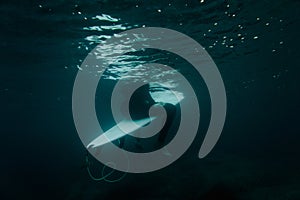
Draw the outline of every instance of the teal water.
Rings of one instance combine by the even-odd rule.
[[[300,17],[299,12],[300,2],[296,0],[260,1],[220,1],[161,1],[105,0],[73,1],[69,0],[47,1],[12,1],[0,2],[1,45],[0,86],[1,112],[1,143],[2,161],[0,166],[1,178],[1,199],[208,199],[300,199],[299,122],[299,50]],[[75,77],[81,63],[92,49],[102,41],[122,31],[137,27],[164,27],[179,31],[191,37],[204,46],[218,66],[226,88],[228,103],[227,119],[221,138],[211,153],[206,158],[199,160],[197,155],[207,127],[209,118],[209,99],[204,82],[190,71],[186,63],[178,58],[155,52],[150,52],[151,56],[137,55],[136,59],[155,60],[168,64],[184,72],[194,86],[203,110],[199,133],[189,150],[178,161],[160,171],[144,174],[128,174],[120,181],[113,183],[105,181],[93,181],[88,174],[85,165],[86,152],[76,132],[72,116],[72,90]],[[109,95],[97,95],[97,99],[102,100],[107,103],[95,106],[106,115],[99,117],[99,121],[108,127],[112,119],[108,106]],[[94,175],[101,177],[102,164],[92,159],[92,170]],[[113,181],[124,174],[117,172],[110,177]],[[114,84],[114,80],[106,80],[107,88]],[[101,94],[106,88],[96,91]],[[122,73],[122,69],[115,73]]]

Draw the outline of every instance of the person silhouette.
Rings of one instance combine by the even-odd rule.
[[[176,106],[170,103],[166,102],[156,102],[152,97],[150,94],[150,86],[149,84],[145,84],[136,90],[131,97],[129,104],[129,108],[131,117],[134,121],[146,118],[149,118],[149,111],[152,106],[156,104],[163,106],[167,113],[167,117],[164,125],[162,129],[159,131],[158,136],[157,146],[160,147],[164,144],[167,136],[170,131],[171,126],[173,125],[177,110]],[[125,144],[126,137],[123,137],[119,139],[119,148],[123,148]],[[134,145],[139,149],[143,149],[143,148],[140,144],[140,142],[141,138],[137,138],[137,143]]]

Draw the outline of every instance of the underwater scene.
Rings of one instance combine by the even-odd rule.
[[[300,0],[120,0],[6,0],[0,2],[1,50],[0,80],[1,124],[1,166],[0,199],[7,200],[13,199],[115,200],[182,200],[300,200],[300,116],[300,91],[299,87],[300,59]]]

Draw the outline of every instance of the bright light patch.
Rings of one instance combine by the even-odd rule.
[[[163,91],[151,92],[150,94],[152,98],[153,98],[155,102],[159,102],[168,103],[175,105],[179,103],[184,97],[183,97],[182,93],[176,92],[173,93],[177,93],[176,96],[170,91],[166,90],[167,91]]]

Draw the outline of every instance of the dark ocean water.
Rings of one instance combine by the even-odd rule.
[[[208,199],[247,199],[295,200],[300,199],[300,163],[299,94],[299,68],[300,0],[255,1],[251,0],[177,1],[92,0],[22,1],[13,0],[0,3],[1,29],[0,37],[1,53],[0,77],[1,123],[1,180],[0,199]],[[143,174],[127,174],[120,182],[92,181],[84,166],[86,151],[79,138],[74,125],[72,114],[72,92],[74,80],[81,63],[92,49],[103,40],[122,31],[143,26],[148,27],[163,27],[179,31],[191,37],[205,47],[217,65],[222,76],[226,88],[228,107],[226,122],[221,138],[211,153],[203,159],[198,159],[197,155],[209,121],[209,105],[205,88],[203,94],[206,100],[198,100],[204,104],[202,123],[198,136],[189,149],[178,161],[159,171]],[[196,84],[195,89],[201,90],[206,85],[191,73],[187,77]],[[100,176],[103,165],[94,160],[93,173]],[[179,69],[186,70],[185,64],[179,61],[177,65]],[[164,62],[175,65],[174,59],[170,59]],[[112,178],[117,178],[123,174],[115,173]],[[203,97],[201,91],[198,96]]]

